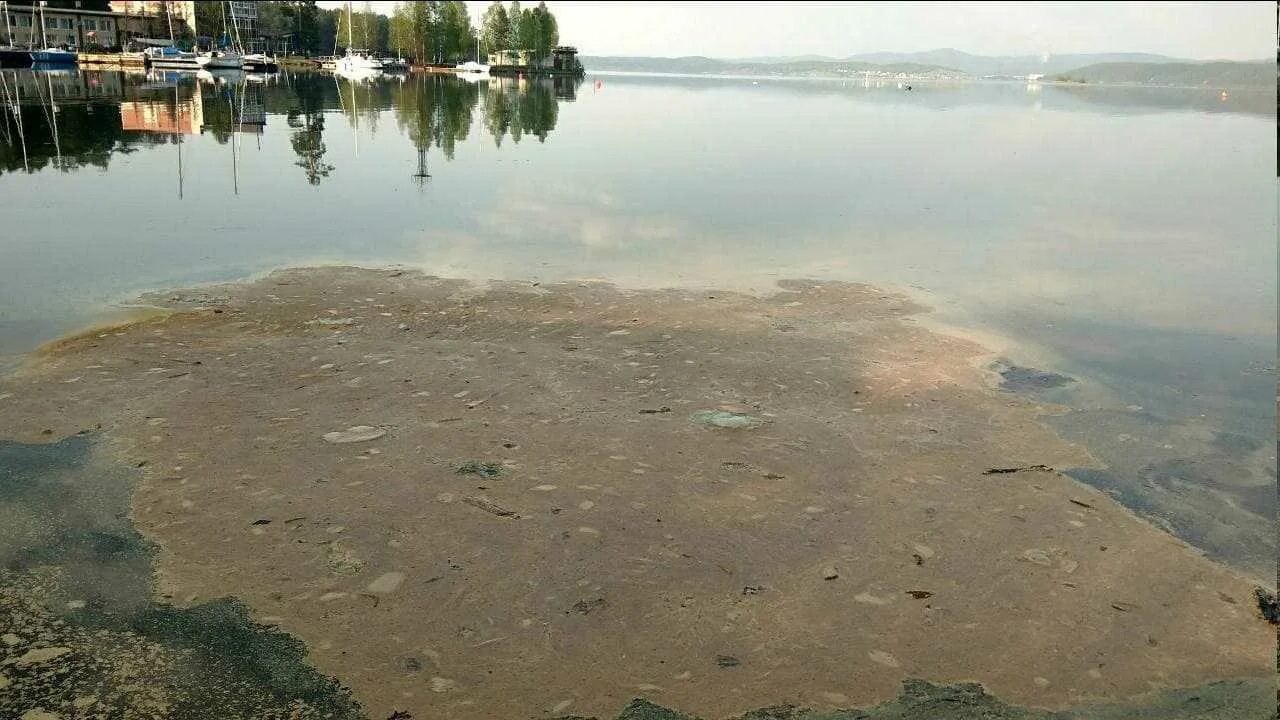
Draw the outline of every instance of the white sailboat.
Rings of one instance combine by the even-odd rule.
[[[166,16],[170,37],[170,45],[166,47],[152,47],[144,50],[145,63],[150,67],[158,69],[189,70],[195,71],[199,68],[196,53],[183,51],[177,48],[173,30],[172,19],[169,4],[165,3]]]
[[[346,3],[347,15],[348,45],[345,55],[337,60],[335,72],[351,79],[364,79],[374,77],[382,73],[382,62],[368,50],[353,48],[351,3]]]
[[[488,74],[490,70],[490,65],[479,62],[480,53],[479,50],[479,37],[477,34],[476,43],[476,60],[463,62],[456,65],[455,69],[461,73],[468,74]]]
[[[228,30],[226,19],[226,9],[227,3],[220,3],[224,28],[224,36],[228,41],[228,46],[198,55],[197,61],[202,68],[209,69],[230,69],[241,70],[244,64],[244,56],[240,49],[238,26],[235,20],[233,5],[231,10],[232,20],[230,34]]]

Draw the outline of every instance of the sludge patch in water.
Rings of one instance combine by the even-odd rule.
[[[987,693],[981,685],[972,683],[936,684],[917,679],[907,679],[896,699],[872,707],[857,709],[816,710],[787,704],[750,711],[731,720],[1141,720],[1243,720],[1256,717],[1259,709],[1274,701],[1272,691],[1263,680],[1238,680],[1215,682],[1188,689],[1165,690],[1122,703],[1092,704],[1057,712],[1023,708],[1007,704]],[[617,720],[700,720],[695,717],[637,698],[618,715]],[[566,717],[562,720],[596,720]]]
[[[160,715],[173,718],[242,717],[360,718],[359,707],[345,689],[305,664],[306,647],[294,637],[253,621],[244,605],[228,597],[184,609],[151,601],[153,548],[129,523],[132,475],[94,457],[92,435],[82,434],[49,444],[0,443],[0,620],[6,632],[0,645],[0,705],[18,715],[36,709],[65,716]]]
[[[988,368],[1002,377],[1000,387],[1005,390],[1022,393],[1036,393],[1063,387],[1077,381],[1072,377],[1062,374],[1014,364],[1006,359],[1001,358],[991,363]]]

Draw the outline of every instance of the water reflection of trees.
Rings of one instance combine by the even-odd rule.
[[[325,162],[324,157],[327,150],[323,137],[325,124],[324,109],[325,94],[322,86],[311,76],[304,76],[303,81],[294,84],[292,96],[294,102],[286,112],[287,125],[294,130],[290,137],[291,145],[298,158],[295,164],[303,169],[308,185],[318,185],[322,178],[328,177],[334,166]]]
[[[395,100],[394,114],[400,131],[405,133],[416,149],[423,150],[435,147],[441,150],[446,159],[453,159],[457,143],[466,140],[472,125],[474,110],[478,103],[479,94],[476,86],[447,78],[421,75],[408,80],[402,85]]]
[[[485,126],[497,146],[501,146],[504,137],[509,135],[514,143],[519,143],[524,135],[532,135],[543,143],[555,127],[558,115],[558,103],[560,99],[573,100],[579,80],[572,78],[519,78],[492,78],[486,85],[484,112]]]
[[[103,93],[101,86],[81,86],[77,78],[59,77],[57,83],[30,72],[0,71],[4,75],[0,93],[0,163],[0,174],[17,171],[34,172],[52,166],[64,171],[87,167],[106,169],[113,154],[131,152],[138,146],[167,142],[167,138],[127,137],[123,132],[118,100]]]
[[[243,76],[199,82],[192,76],[175,73],[146,76],[107,71],[86,71],[50,77],[28,71],[6,71],[11,103],[0,102],[0,173],[54,166],[69,170],[84,166],[106,169],[113,154],[132,152],[135,148],[177,142],[180,134],[200,133],[224,145],[237,133],[261,133],[270,115],[284,116],[293,153],[307,183],[315,186],[336,170],[327,157],[326,131],[332,131],[332,113],[336,111],[363,134],[384,132],[387,115],[419,155],[420,176],[425,178],[426,152],[438,149],[446,160],[453,159],[457,146],[468,139],[477,121],[499,147],[508,136],[516,144],[529,135],[544,143],[556,128],[559,101],[573,100],[580,80],[569,78],[490,78],[471,83],[450,75],[424,74],[353,83],[320,73],[283,74],[266,82],[246,81]]]

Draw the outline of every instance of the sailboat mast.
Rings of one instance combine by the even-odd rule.
[[[348,53],[353,45],[352,24],[352,12],[351,3],[347,1],[348,27]]]
[[[47,49],[48,46],[45,24],[45,7],[47,3],[46,0],[41,0],[40,5],[40,16],[41,34],[42,46]]]
[[[5,25],[8,38],[8,45],[14,48],[14,44],[12,28],[9,21],[9,14],[7,10],[7,2],[0,2],[0,14],[3,14],[5,19]]]
[[[245,51],[238,28],[238,22],[234,13],[234,4],[228,1],[227,6],[229,7],[231,18],[231,25],[236,51],[243,54]]]
[[[172,20],[169,3],[165,3],[166,16],[171,42],[171,46],[175,46],[176,42],[173,29]]]

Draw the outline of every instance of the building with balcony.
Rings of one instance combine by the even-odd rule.
[[[148,33],[155,35],[162,33],[167,37],[168,33],[168,20],[172,19],[175,35],[196,36],[196,17],[194,0],[111,0],[110,5],[113,12],[126,16],[146,19],[148,23]]]
[[[122,46],[128,37],[145,32],[145,27],[131,22],[129,17],[116,12],[46,7],[43,11],[36,5],[4,4],[6,18],[0,18],[0,44],[10,44],[20,47],[41,47],[52,46],[78,48],[114,48]]]

